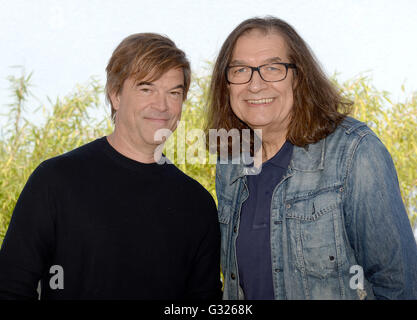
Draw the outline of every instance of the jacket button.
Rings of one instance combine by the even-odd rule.
[[[231,273],[231,279],[234,280],[236,279],[236,277],[234,273]]]
[[[237,231],[237,227],[235,225],[233,229],[234,233],[238,232]]]
[[[288,203],[286,206],[287,209],[290,209],[291,208],[291,204]]]

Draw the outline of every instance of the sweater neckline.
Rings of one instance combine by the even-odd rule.
[[[157,172],[165,169],[167,164],[158,164],[157,162],[149,163],[143,163],[132,159],[125,156],[112,147],[108,141],[106,135],[96,140],[99,142],[101,150],[112,160],[125,167],[134,170],[138,171],[149,170],[153,172]]]

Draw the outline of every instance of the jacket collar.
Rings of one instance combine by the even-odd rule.
[[[290,167],[296,171],[311,172],[319,171],[324,169],[324,162],[325,152],[326,138],[325,138],[314,144],[310,144],[304,147],[300,147],[294,146],[292,158],[290,162]]]
[[[294,146],[290,163],[289,170],[292,170],[306,172],[314,172],[325,169],[324,168],[325,146],[326,142],[326,138],[325,138],[314,144],[310,144],[304,147],[300,147]],[[230,185],[234,183],[237,180],[245,176],[250,174],[254,174],[256,169],[252,167],[243,164],[241,160],[239,163],[232,166],[232,172],[230,178]],[[242,154],[240,160],[248,155]]]

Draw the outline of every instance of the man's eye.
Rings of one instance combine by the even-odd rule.
[[[182,96],[182,92],[178,91],[174,91],[170,93],[174,96]]]
[[[284,67],[280,65],[276,64],[274,65],[269,65],[265,66],[267,71],[270,72],[282,72],[284,69]]]
[[[141,87],[138,89],[142,92],[146,93],[150,93],[151,91],[151,89],[146,87]]]
[[[247,72],[248,70],[248,68],[246,67],[239,67],[241,68],[236,68],[235,71],[236,74],[243,73]]]

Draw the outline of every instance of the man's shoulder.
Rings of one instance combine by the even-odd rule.
[[[85,144],[67,152],[45,160],[39,164],[34,173],[41,175],[59,176],[63,174],[67,173],[71,175],[78,170],[87,163],[97,157],[97,152],[100,142],[101,138]]]
[[[350,146],[353,148],[366,136],[372,136],[376,137],[375,133],[372,130],[367,124],[352,117],[347,116],[338,126],[334,132],[329,135],[325,138],[326,142],[326,149],[338,149],[342,148],[346,151],[352,149],[348,147]]]
[[[335,132],[339,132],[345,134],[345,135],[349,135],[353,134],[362,137],[365,135],[373,132],[368,126],[367,124],[361,121],[349,116],[347,116],[339,125],[335,131]]]
[[[346,117],[344,120],[333,133],[326,137],[325,141],[326,159],[346,159],[350,164],[354,157],[358,158],[358,157],[366,159],[382,157],[388,157],[389,154],[384,144],[367,124],[351,117]]]
[[[51,159],[50,160],[55,159],[53,160],[60,161],[83,160],[85,160],[96,155],[103,141],[104,137],[102,137],[89,142],[69,151]]]

